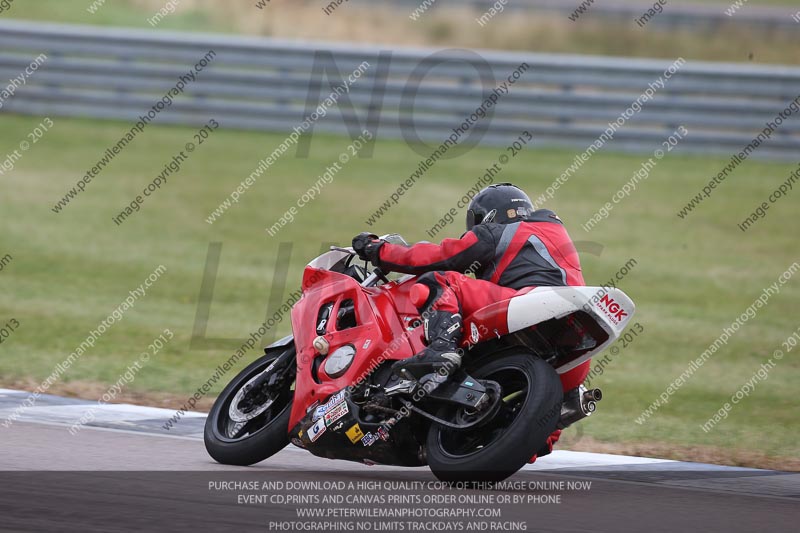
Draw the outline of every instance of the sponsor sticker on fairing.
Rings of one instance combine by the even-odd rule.
[[[377,435],[381,440],[386,441],[387,441],[389,437],[389,433],[387,429],[381,426],[377,430]]]
[[[479,330],[476,324],[472,322],[471,327],[471,340],[472,344],[477,344],[480,338],[480,335]]]
[[[343,402],[328,411],[324,416],[324,420],[326,425],[330,426],[344,416],[349,413],[349,408],[346,402]]]
[[[324,419],[320,419],[311,426],[308,431],[308,435],[311,442],[315,442],[326,430],[327,428],[324,422]]]
[[[361,440],[362,444],[366,447],[371,446],[378,440],[377,436],[370,432],[369,431]]]
[[[334,395],[324,404],[317,407],[312,417],[312,420],[316,420],[322,417],[331,409],[339,404],[344,401],[345,395],[345,391],[340,391]]]
[[[606,293],[595,305],[613,324],[618,325],[624,318],[629,316],[629,313],[617,302]]]
[[[354,445],[361,440],[364,436],[363,432],[360,427],[358,423],[357,423],[345,432],[347,436]]]

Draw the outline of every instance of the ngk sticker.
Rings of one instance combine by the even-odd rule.
[[[606,293],[595,305],[598,308],[616,325],[620,323],[624,318],[629,316],[629,313],[623,309],[623,307]]]

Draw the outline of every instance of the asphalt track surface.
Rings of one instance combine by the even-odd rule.
[[[3,423],[28,394],[0,390],[0,531],[355,531],[369,521],[369,531],[452,531],[517,530],[555,532],[796,531],[800,522],[800,474],[575,452],[557,452],[511,477],[514,487],[461,490],[443,488],[426,468],[402,469],[319,459],[292,445],[265,462],[246,468],[217,465],[207,456],[201,438],[204,416],[193,412],[169,432],[161,427],[173,412],[133,406],[108,405],[97,410],[95,422],[72,435],[68,428],[95,403],[44,396],[6,427]],[[274,499],[337,493],[368,498],[418,494],[421,504],[350,504],[334,505]],[[343,517],[337,513],[374,509],[412,509],[433,514],[400,519]],[[282,482],[287,488],[249,491],[230,484],[235,481]],[[448,508],[464,514],[485,508],[501,516],[449,518],[443,514]],[[298,518],[298,509],[310,507],[329,511],[334,518]],[[326,484],[356,483],[356,489],[339,490]],[[247,500],[248,494],[259,496],[262,500]],[[508,503],[513,496],[524,503]],[[456,505],[458,496],[467,501]]]

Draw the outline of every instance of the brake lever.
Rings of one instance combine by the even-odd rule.
[[[330,251],[337,251],[347,253],[351,255],[356,255],[355,251],[351,248],[344,248],[336,246],[330,246]]]
[[[379,267],[375,267],[374,271],[373,272],[379,279],[385,283],[390,283],[390,281],[386,275]]]

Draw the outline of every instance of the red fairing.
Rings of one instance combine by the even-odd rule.
[[[569,391],[581,385],[589,374],[591,365],[591,359],[564,373],[559,376],[561,380],[564,392]]]
[[[307,267],[304,273],[303,285],[304,293],[291,312],[295,343],[297,350],[297,373],[294,400],[288,429],[293,428],[305,415],[308,409],[318,400],[321,404],[331,395],[362,380],[382,361],[405,359],[422,349],[422,327],[411,327],[419,317],[417,311],[408,301],[412,283],[386,285],[381,288],[363,288],[354,279],[338,273]],[[343,346],[350,344],[357,350],[352,364],[342,376],[333,379],[324,372],[324,359],[314,348],[319,308],[333,302],[332,318],[327,323],[325,337],[330,346],[328,354]],[[345,300],[353,300],[358,326],[337,331],[338,312]],[[323,359],[317,370],[317,381],[311,372],[316,357]],[[400,303],[400,310],[395,305],[395,301]]]
[[[468,346],[494,338],[508,334],[508,314],[509,300],[503,300],[495,303],[481,309],[466,318],[464,325],[464,336],[462,342],[462,347]]]
[[[410,295],[410,300],[413,305],[417,308],[422,308],[429,297],[431,292],[429,286],[418,283],[413,285]]]

